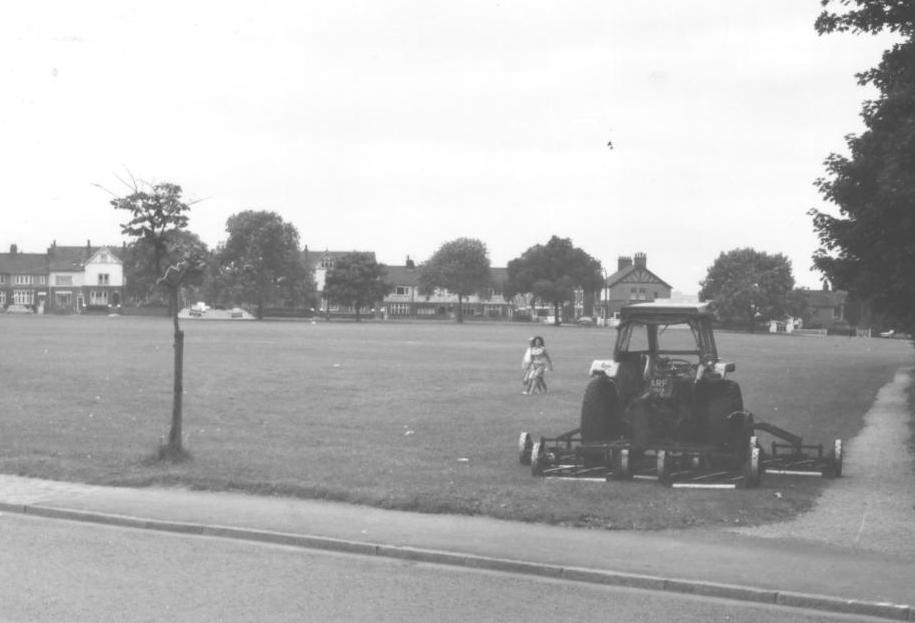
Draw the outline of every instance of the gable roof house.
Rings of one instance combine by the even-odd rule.
[[[119,246],[94,246],[87,240],[86,246],[58,246],[55,240],[47,251],[48,263],[49,309],[59,312],[78,312],[88,308],[117,308],[124,299],[125,278]]]
[[[670,285],[647,268],[647,257],[645,253],[636,253],[633,257],[623,256],[618,258],[618,270],[606,278],[603,290],[600,294],[600,307],[606,313],[606,317],[611,317],[625,305],[632,302],[647,301],[670,298],[672,289]]]

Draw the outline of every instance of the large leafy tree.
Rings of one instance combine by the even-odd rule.
[[[466,238],[459,238],[445,243],[422,265],[419,280],[421,291],[430,292],[436,288],[442,288],[458,296],[456,320],[459,323],[463,322],[463,300],[470,295],[480,292],[491,284],[490,262],[485,244],[478,239]]]
[[[263,318],[265,305],[278,302],[289,303],[289,296],[297,297],[308,279],[299,248],[299,233],[293,224],[285,222],[276,212],[247,210],[233,215],[227,220],[226,229],[229,235],[225,244],[219,252],[220,282],[233,293],[236,300],[255,304],[257,318]]]
[[[814,25],[820,34],[843,32],[874,34],[881,32],[895,32],[901,39],[884,53],[878,67],[857,74],[858,84],[876,87],[877,98],[864,102],[861,113],[866,129],[859,135],[846,135],[848,155],[832,154],[825,161],[827,175],[815,182],[822,196],[838,208],[838,215],[811,209],[815,231],[819,234],[820,246],[814,256],[814,264],[838,288],[849,290],[856,299],[867,301],[872,311],[913,333],[915,329],[915,227],[915,40],[915,4],[907,0],[823,0],[824,9]],[[843,6],[841,12],[829,11],[830,4]]]
[[[331,302],[352,306],[355,311],[356,322],[360,321],[360,310],[381,300],[391,290],[391,286],[384,281],[386,270],[383,264],[377,262],[373,253],[363,252],[352,252],[337,258],[332,269],[325,276],[324,296]]]
[[[749,248],[740,248],[726,252],[722,252],[709,269],[705,280],[701,282],[700,300],[712,302],[712,307],[722,321],[729,324],[742,324],[754,330],[757,321],[783,318],[797,304],[792,295],[794,281],[790,260],[780,253],[772,255]]]
[[[596,291],[602,286],[601,263],[581,249],[574,246],[571,239],[554,236],[544,245],[538,244],[526,250],[521,256],[510,261],[508,265],[508,281],[506,287],[506,296],[510,297],[516,294],[528,293],[541,300],[553,304],[555,323],[560,324],[560,309],[563,303],[574,299],[575,290],[580,288],[586,291]]]

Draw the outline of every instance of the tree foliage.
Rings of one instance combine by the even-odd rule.
[[[782,254],[771,255],[751,248],[737,248],[726,253],[722,252],[709,269],[705,280],[700,283],[700,300],[711,302],[712,308],[723,322],[730,324],[741,324],[755,329],[756,322],[782,318],[799,304],[792,295],[794,280],[790,261]]]
[[[556,325],[560,323],[560,308],[564,302],[573,300],[575,289],[580,288],[586,291],[596,291],[602,286],[601,263],[581,249],[574,246],[571,239],[554,236],[544,245],[536,245],[526,250],[521,256],[510,261],[508,265],[508,280],[506,288],[506,296],[510,297],[520,293],[529,293],[536,298],[553,305]]]
[[[176,264],[190,256],[208,260],[210,254],[205,243],[195,233],[185,230],[169,230],[162,236],[165,252],[159,259],[161,267],[157,272],[156,246],[150,240],[143,238],[136,239],[126,246],[123,260],[127,296],[136,301],[148,301],[156,299],[160,290],[158,282],[167,266]],[[190,286],[198,286],[203,278],[203,274],[195,274],[186,284]]]
[[[491,284],[490,262],[485,244],[480,240],[468,238],[458,238],[442,245],[427,262],[422,265],[419,280],[421,290],[428,293],[437,288],[443,288],[458,296],[457,322],[463,322],[462,306],[465,298],[486,288]]]
[[[255,305],[257,318],[262,318],[265,305],[275,303],[294,304],[308,281],[307,274],[299,248],[299,234],[294,225],[287,223],[275,212],[247,210],[233,215],[227,220],[226,229],[229,235],[225,245],[219,250],[219,281],[226,294],[231,294],[237,302],[247,302]]]
[[[352,252],[339,257],[335,262],[333,268],[329,270],[325,278],[324,295],[331,302],[354,307],[357,323],[360,319],[360,311],[381,300],[391,290],[391,286],[384,281],[386,270],[383,264],[377,262],[373,253],[363,252]]]
[[[810,210],[821,245],[814,255],[814,265],[828,277],[835,287],[847,290],[859,300],[867,301],[871,310],[912,333],[915,328],[915,215],[915,20],[915,4],[906,0],[855,0],[841,3],[846,9],[840,13],[828,11],[829,0],[823,2],[825,9],[816,21],[816,29],[821,34],[846,31],[873,34],[883,31],[899,34],[901,40],[884,52],[878,66],[857,75],[858,84],[876,87],[877,98],[863,103],[861,114],[866,129],[859,135],[846,135],[848,155],[830,154],[825,161],[826,176],[815,181],[821,196],[838,208],[838,215]]]
[[[159,183],[143,188],[136,184],[131,194],[111,200],[111,205],[116,209],[130,212],[130,220],[126,223],[121,224],[122,233],[138,241],[142,241],[153,251],[153,273],[160,276],[164,267],[165,257],[168,253],[170,236],[175,232],[184,229],[188,226],[190,205],[181,200],[182,190],[180,185],[169,183]]]

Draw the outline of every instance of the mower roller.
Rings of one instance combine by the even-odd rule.
[[[719,360],[712,327],[712,315],[704,305],[641,303],[622,307],[612,359],[593,361],[582,405],[580,427],[554,437],[535,437],[524,431],[518,441],[520,463],[530,466],[534,477],[602,482],[610,480],[652,480],[676,488],[750,488],[759,486],[764,474],[841,476],[843,455],[841,440],[836,440],[828,451],[821,445],[804,444],[802,438],[772,424],[755,421],[751,412],[744,410],[739,384],[726,378],[736,365]],[[761,432],[773,437],[768,453],[758,439]]]

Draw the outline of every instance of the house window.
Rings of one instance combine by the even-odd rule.
[[[34,290],[21,290],[17,289],[13,291],[13,303],[20,305],[32,305],[34,302]]]
[[[3,284],[7,283],[7,275],[5,274],[0,274],[0,284]]]
[[[393,303],[389,305],[389,313],[393,316],[401,316],[410,314],[410,308],[409,304],[403,303]]]
[[[409,293],[409,288],[405,286],[396,286],[395,290],[395,294],[398,295],[402,296],[410,294]]]
[[[331,258],[323,258],[320,262],[320,267],[327,270],[330,270],[334,268],[334,260]]]
[[[6,303],[6,292],[4,291],[0,291],[0,305],[5,305]]]
[[[90,298],[89,305],[108,305],[108,290],[90,290]]]
[[[109,285],[109,274],[107,273],[102,273],[98,274],[98,285]]]
[[[72,275],[55,275],[55,286],[72,286]]]
[[[14,275],[14,285],[31,285],[33,282],[33,275]]]

